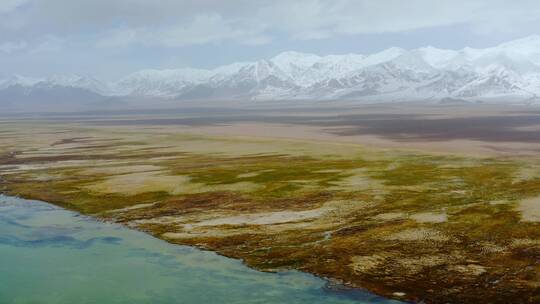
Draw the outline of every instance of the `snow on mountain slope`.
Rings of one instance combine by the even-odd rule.
[[[540,35],[532,35],[524,38],[504,43],[498,46],[484,49],[475,49],[467,48],[465,49],[470,60],[477,60],[483,57],[494,57],[498,55],[504,55],[514,60],[526,60],[536,65],[540,65]]]
[[[322,56],[296,52],[283,52],[274,57],[253,62],[239,62],[209,70],[188,68],[169,70],[143,70],[129,75],[114,83],[106,84],[92,78],[77,76],[59,76],[43,79],[28,78],[16,76],[0,80],[0,91],[16,87],[26,92],[35,89],[60,88],[74,88],[102,95],[143,96],[191,100],[201,99],[244,100],[285,100],[304,99],[308,100],[347,99],[357,102],[370,101],[462,99],[474,101],[491,100],[533,101],[540,100],[540,36],[535,35],[483,49],[466,48],[459,50],[439,49],[431,46],[410,50],[394,47],[372,54],[351,54]]]
[[[424,47],[413,51],[413,52],[418,53],[420,57],[422,57],[424,61],[430,65],[435,68],[443,68],[446,66],[459,56],[459,52],[452,50],[447,50],[435,48],[431,46]]]
[[[108,98],[104,96],[110,93],[110,89],[107,85],[92,78],[74,75],[67,76],[55,76],[48,78],[30,78],[19,76],[13,76],[0,81],[0,106],[3,111],[72,111],[102,108]]]
[[[115,84],[115,88],[118,94],[123,95],[137,95],[150,96],[171,97],[175,96],[185,88],[208,80],[212,73],[208,70],[184,68],[186,69],[157,70],[149,69],[136,72],[125,77]]]
[[[407,52],[407,51],[401,48],[396,47],[392,47],[377,53],[369,55],[363,60],[362,64],[364,67],[367,66],[374,65],[386,62],[394,59],[401,55],[402,55]]]
[[[102,82],[94,78],[85,76],[75,75],[56,75],[51,77],[34,84],[41,87],[68,87],[81,89],[103,95],[109,94],[111,90],[108,84]]]
[[[308,54],[290,51],[281,53],[271,59],[271,62],[279,68],[283,72],[289,75],[294,78],[298,78],[311,69],[313,65],[321,60],[321,57],[313,54]]]
[[[17,75],[12,76],[4,79],[0,79],[0,89],[5,89],[11,87],[17,86],[29,89],[36,87],[44,88],[61,87],[66,87],[82,89],[101,94],[107,94],[111,91],[108,85],[96,79],[89,77],[77,75],[55,75],[48,78],[34,78]]]

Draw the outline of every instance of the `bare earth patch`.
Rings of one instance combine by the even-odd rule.
[[[405,213],[397,212],[390,212],[388,213],[383,213],[372,217],[372,219],[382,221],[391,221],[403,219],[407,218],[407,216]]]
[[[257,184],[249,182],[242,182],[227,184],[222,184],[208,185],[201,183],[192,182],[190,176],[176,175],[169,175],[163,172],[157,171],[151,171],[149,172],[141,172],[118,175],[114,175],[103,181],[88,185],[83,188],[94,192],[107,193],[120,193],[134,195],[149,192],[157,192],[161,191],[173,194],[201,193],[208,191],[252,191],[258,188]]]
[[[123,193],[131,195],[139,194],[151,191],[163,191],[171,193],[179,193],[192,191],[202,186],[198,184],[192,184],[189,177],[185,176],[177,176],[167,175],[162,172],[139,172],[137,173],[132,173],[112,176],[101,182],[99,182],[83,187],[86,189],[94,192],[107,193]]]
[[[442,242],[450,240],[446,235],[434,229],[424,228],[419,228],[415,229],[408,229],[385,237],[386,240],[401,241],[431,241]]]
[[[382,254],[381,255],[361,256],[352,256],[351,261],[350,267],[356,272],[363,273],[368,273],[375,269],[383,263],[388,257],[388,255]]]
[[[118,213],[135,210],[140,209],[148,208],[153,206],[156,204],[154,203],[149,203],[147,204],[141,204],[133,205],[128,207],[117,209],[109,210],[106,212],[111,213]]]
[[[423,223],[442,223],[447,221],[448,219],[446,214],[444,213],[425,212],[423,213],[418,213],[410,215],[410,218],[418,222]]]
[[[236,178],[248,178],[257,176],[261,173],[259,172],[251,172],[247,173],[243,173],[236,176]]]
[[[540,197],[536,197],[536,198],[527,199],[520,202],[519,201],[518,209],[521,213],[522,219],[522,221],[529,222],[540,222]]]
[[[328,210],[324,208],[320,208],[318,209],[293,212],[295,211],[286,211],[262,213],[239,215],[235,216],[218,218],[199,222],[191,225],[192,226],[208,226],[231,225],[268,225],[292,222],[297,221],[301,221],[319,217]]]
[[[456,271],[465,275],[478,276],[486,272],[486,268],[480,265],[470,264],[466,265],[457,265],[452,267],[451,269]]]
[[[446,263],[450,260],[448,256],[442,255],[426,255],[413,258],[407,258],[397,259],[396,261],[401,267],[405,268],[408,273],[418,273],[422,271],[426,268],[438,266],[442,265]]]
[[[340,190],[357,191],[371,189],[375,188],[379,186],[380,188],[380,182],[369,177],[365,169],[361,168],[360,169],[356,169],[344,171],[341,174],[346,176],[336,181],[330,183],[334,185],[328,189]]]
[[[82,171],[83,174],[93,175],[96,174],[107,174],[111,175],[116,174],[121,174],[134,173],[154,171],[163,171],[164,169],[163,167],[152,165],[124,165],[122,166],[102,166],[89,168]]]

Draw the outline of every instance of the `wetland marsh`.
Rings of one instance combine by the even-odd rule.
[[[532,303],[540,301],[540,225],[537,205],[540,197],[540,160],[534,155],[516,157],[496,150],[492,154],[480,155],[437,153],[401,148],[377,147],[336,140],[305,139],[194,132],[195,128],[155,123],[136,124],[123,117],[124,123],[91,122],[20,120],[3,121],[0,136],[0,186],[5,194],[41,200],[109,222],[117,223],[146,232],[169,243],[194,246],[240,260],[254,269],[272,272],[299,270],[395,299],[433,303],[459,302]]]

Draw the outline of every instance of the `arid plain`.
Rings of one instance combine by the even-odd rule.
[[[448,105],[426,106],[373,105],[354,108],[220,110],[203,108],[163,111],[30,115],[0,119],[0,190],[7,194],[42,200],[104,220],[122,223],[173,243],[192,245],[242,260],[251,267],[266,271],[298,269],[354,287],[363,288],[391,298],[432,303],[462,302],[517,303],[539,303],[540,293],[540,108],[525,106]]]

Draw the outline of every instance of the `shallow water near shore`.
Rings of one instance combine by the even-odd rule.
[[[43,202],[22,199],[0,195],[0,303],[251,303],[399,303],[363,291],[329,287],[325,281],[312,275],[294,271],[278,273],[264,273],[248,268],[239,261],[189,247],[169,244],[146,234],[113,224],[99,222]]]

